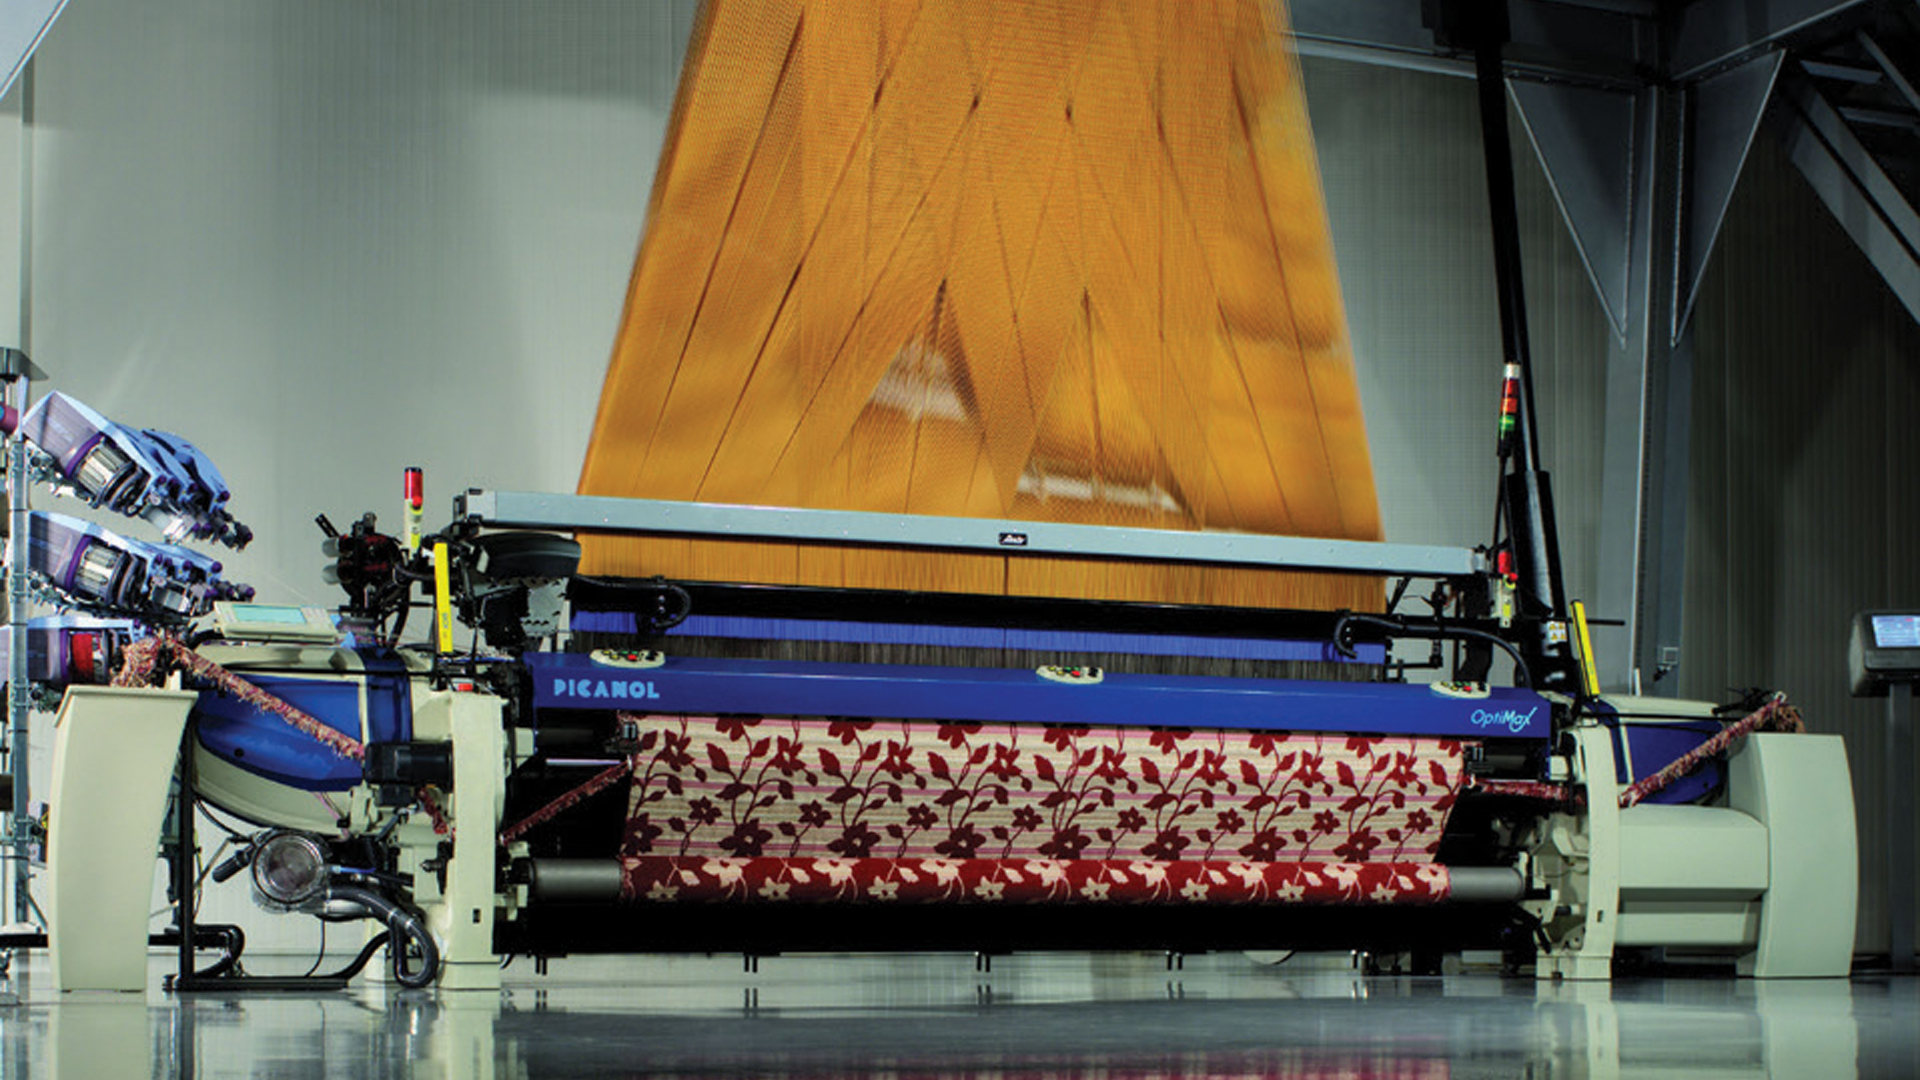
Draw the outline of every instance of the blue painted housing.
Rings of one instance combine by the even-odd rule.
[[[1718,734],[1725,726],[1715,720],[1638,722],[1632,717],[1621,717],[1603,704],[1599,706],[1602,722],[1609,728],[1613,739],[1617,781],[1626,786],[1653,775]],[[1704,760],[1699,767],[1643,800],[1655,804],[1687,804],[1711,796],[1727,784],[1728,766],[1723,756]]]
[[[347,790],[362,781],[362,763],[341,757],[276,716],[211,690],[202,693],[191,715],[201,747],[244,770],[288,786],[315,791]],[[360,654],[368,673],[363,680],[317,679],[283,676],[249,676],[249,681],[350,737],[368,742],[406,741],[411,739],[411,689],[404,668],[396,658],[364,651]],[[362,684],[365,688],[365,724],[362,720]]]
[[[524,657],[533,677],[535,709],[854,717],[1398,734],[1461,738],[1546,738],[1551,728],[1551,704],[1530,690],[1494,689],[1483,699],[1452,698],[1420,685],[1107,673],[1098,685],[1070,685],[1048,680],[1029,670],[669,657],[662,667],[640,670],[599,663],[584,654],[540,653]]]

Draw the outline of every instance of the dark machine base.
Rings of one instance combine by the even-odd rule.
[[[208,976],[192,975],[183,977],[171,975],[163,979],[163,989],[170,993],[216,993],[221,994],[279,992],[329,992],[343,990],[348,986],[348,978],[321,976],[252,976],[240,975]]]
[[[898,908],[872,905],[770,907],[740,905],[650,904],[628,905],[546,904],[496,928],[496,952],[549,957],[571,954],[737,952],[762,955],[804,951],[961,951],[983,953],[1060,950],[1144,950],[1189,953],[1236,949],[1355,950],[1383,953],[1426,951],[1442,941],[1451,949],[1505,949],[1526,932],[1516,909],[1506,905],[1443,904],[1425,907],[1265,907],[1246,905],[1141,905],[1136,907],[919,905]]]

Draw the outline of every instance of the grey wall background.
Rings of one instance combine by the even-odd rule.
[[[369,508],[394,521],[402,467],[426,467],[430,526],[443,521],[451,492],[469,485],[570,491],[577,477],[695,5],[693,1],[551,0],[535,5],[462,0],[172,0],[73,3],[40,49],[30,84],[0,103],[0,326],[68,391],[121,420],[185,433],[219,462],[259,540],[228,567],[274,601],[332,604],[311,518],[323,510],[341,524]],[[1862,734],[1877,714],[1832,696],[1848,596],[1920,586],[1900,571],[1899,522],[1871,510],[1915,486],[1912,466],[1884,470],[1886,438],[1913,454],[1900,422],[1913,398],[1899,359],[1915,331],[1864,271],[1828,273],[1851,252],[1775,160],[1744,182],[1702,306],[1684,692],[1717,697],[1724,685],[1779,684],[1807,703],[1816,727]],[[1454,545],[1484,544],[1491,534],[1499,343],[1474,92],[1466,80],[1309,59],[1304,66],[1389,540]],[[1530,150],[1515,147],[1546,463],[1554,472],[1570,595],[1594,595],[1606,324]],[[204,916],[246,923],[260,948],[312,949],[312,922],[257,916],[237,886],[209,896]],[[1879,788],[1861,776],[1861,810],[1871,816]],[[1853,742],[1857,773],[1871,746]]]
[[[1801,706],[1811,729],[1845,735],[1853,775],[1862,860],[1861,949],[1887,949],[1885,908],[1887,784],[1883,702],[1850,698],[1844,646],[1855,611],[1920,603],[1920,443],[1914,432],[1920,331],[1772,142],[1759,140],[1735,196],[1697,308],[1691,489],[1680,693],[1715,698],[1730,688],[1762,684],[1785,690]],[[1906,784],[1919,772],[1910,760],[1897,769]]]

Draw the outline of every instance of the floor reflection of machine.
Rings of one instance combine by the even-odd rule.
[[[1167,973],[1156,956],[1021,956],[988,974],[973,973],[964,956],[778,958],[752,976],[728,958],[653,959],[587,966],[543,990],[516,970],[503,994],[421,995],[368,987],[345,996],[294,995],[272,999],[181,997],[156,1008],[123,994],[23,1001],[47,1018],[8,1037],[34,1074],[47,1077],[378,1074],[384,1063],[406,1062],[406,1075],[425,1078],[632,1074],[636,1068],[687,1075],[828,1076],[893,1072],[901,1075],[1038,1078],[1107,1074],[1344,1077],[1556,1076],[1603,1080],[1621,1076],[1680,1075],[1736,1080],[1815,1075],[1841,1079],[1905,1074],[1915,1043],[1904,1012],[1888,1009],[1887,990],[1828,980],[1750,983],[1644,980],[1618,984],[1544,984],[1528,994],[1481,975],[1429,980],[1365,978],[1348,971],[1256,970],[1235,957],[1195,958],[1183,972]]]

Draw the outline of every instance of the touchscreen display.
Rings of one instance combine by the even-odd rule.
[[[1907,648],[1920,649],[1920,615],[1900,614],[1896,615],[1875,615],[1871,617],[1874,643],[1877,648]]]

